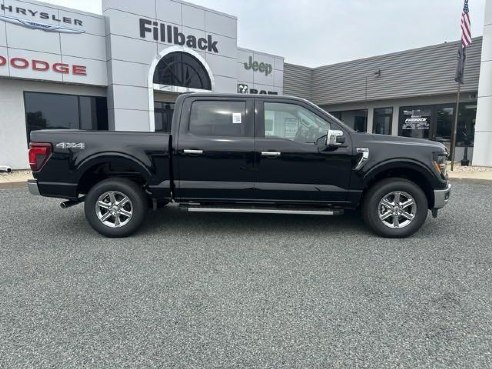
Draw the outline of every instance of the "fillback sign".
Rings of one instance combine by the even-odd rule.
[[[140,37],[146,39],[149,35],[153,40],[182,46],[186,46],[193,49],[197,49],[210,52],[219,53],[219,50],[217,46],[218,42],[213,40],[213,36],[208,34],[206,38],[198,38],[193,35],[186,35],[180,31],[177,26],[168,25],[147,19],[139,18]]]

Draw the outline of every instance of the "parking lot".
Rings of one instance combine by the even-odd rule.
[[[30,196],[24,188],[0,188],[0,368],[50,367],[61,368],[159,367],[164,368],[328,368],[332,367],[483,368],[492,366],[492,183],[453,182],[452,203],[435,219],[429,218],[421,231],[410,239],[398,240],[381,239],[372,235],[358,218],[348,215],[332,218],[304,216],[207,214],[188,214],[172,206],[150,215],[142,231],[132,238],[115,240],[102,238],[86,225],[82,205],[62,211],[57,200]]]

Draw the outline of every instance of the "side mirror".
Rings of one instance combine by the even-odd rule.
[[[344,132],[340,130],[329,130],[327,134],[327,137],[326,146],[331,147],[335,147],[343,145],[345,143],[345,139]]]

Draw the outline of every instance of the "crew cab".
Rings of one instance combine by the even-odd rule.
[[[450,191],[446,173],[447,151],[441,143],[425,140],[354,132],[342,122],[315,105],[303,99],[281,96],[200,93],[182,94],[177,99],[170,133],[144,132],[113,132],[70,130],[44,130],[31,132],[29,160],[35,179],[28,182],[30,193],[65,200],[61,205],[66,208],[83,202],[88,223],[97,231],[106,237],[125,237],[135,232],[141,225],[149,208],[156,209],[173,202],[189,212],[273,213],[319,215],[338,215],[349,209],[360,209],[365,222],[377,234],[384,237],[404,237],[412,235],[423,225],[430,210],[434,216],[449,201]]]

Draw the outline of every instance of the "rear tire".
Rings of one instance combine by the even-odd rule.
[[[148,209],[147,197],[143,189],[134,182],[123,178],[110,178],[95,185],[89,192],[85,200],[84,208],[86,219],[94,230],[107,237],[114,238],[126,237],[136,232],[143,222]]]
[[[428,202],[426,196],[420,187],[413,182],[405,179],[397,178],[389,178],[376,183],[372,186],[367,193],[364,199],[362,209],[362,213],[364,221],[374,232],[380,236],[390,238],[402,238],[410,236],[420,229],[427,217],[428,211]]]

